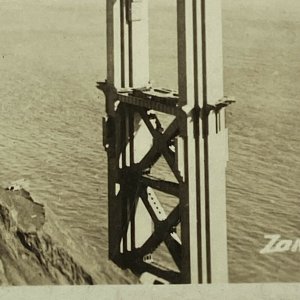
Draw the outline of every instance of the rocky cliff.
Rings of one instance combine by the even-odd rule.
[[[33,200],[29,192],[21,188],[16,189],[12,186],[6,189],[0,189],[0,285],[22,285],[26,284],[33,285],[56,284],[93,284],[93,279],[67,252],[56,243],[52,239],[43,229],[45,221],[45,210],[43,206]]]

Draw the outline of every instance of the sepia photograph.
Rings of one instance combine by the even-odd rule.
[[[173,285],[184,286],[222,285],[225,289],[236,284],[296,284],[300,283],[300,102],[300,2],[294,0],[0,0],[0,260],[0,291],[10,287],[107,286]]]

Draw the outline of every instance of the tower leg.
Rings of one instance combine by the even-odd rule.
[[[227,132],[225,128],[225,118],[224,109],[214,109],[219,100],[223,98],[223,80],[222,43],[221,4],[220,0],[211,0],[191,1],[177,0],[178,14],[178,45],[179,101],[182,108],[186,113],[186,119],[185,128],[182,126],[181,135],[183,140],[179,155],[184,156],[182,169],[184,169],[185,179],[182,185],[182,225],[184,238],[183,243],[183,253],[185,269],[183,273],[183,281],[195,283],[227,282],[227,240],[226,225],[225,170],[227,159]]]
[[[133,0],[107,0],[107,55],[108,59],[107,72],[106,110],[108,117],[107,127],[110,135],[108,145],[108,171],[109,225],[109,257],[123,266],[127,266],[125,254],[142,244],[152,233],[152,221],[141,200],[136,194],[137,187],[128,180],[128,176],[135,176],[129,170],[135,163],[136,159],[143,156],[145,151],[145,142],[141,134],[144,130],[145,125],[139,123],[138,117],[128,108],[119,104],[116,94],[117,90],[125,90],[134,87],[144,87],[148,85],[149,79],[148,26],[148,0],[137,1]],[[136,135],[138,128],[140,133]]]

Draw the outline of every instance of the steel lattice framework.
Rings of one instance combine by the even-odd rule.
[[[103,143],[108,156],[109,258],[122,268],[129,268],[139,274],[146,272],[170,283],[198,283],[227,282],[226,190],[225,170],[228,157],[228,135],[225,126],[225,107],[233,101],[223,96],[223,81],[221,19],[221,0],[177,0],[178,62],[179,93],[165,89],[152,87],[149,83],[149,57],[148,0],[107,0],[107,47],[108,73],[106,82],[99,83],[98,87],[106,94],[106,115],[103,124]],[[168,165],[172,179],[152,174],[153,169],[162,158]],[[164,265],[160,255],[155,258],[151,255],[163,244],[175,266]],[[158,195],[169,195],[173,200],[167,213],[162,202]],[[164,129],[161,120],[167,116],[171,120]]]

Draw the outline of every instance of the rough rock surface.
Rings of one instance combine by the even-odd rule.
[[[93,284],[93,279],[81,266],[77,264],[67,251],[57,245],[48,234],[43,231],[43,226],[45,222],[45,211],[43,205],[35,202],[27,191],[23,189],[17,190],[8,190],[0,189],[0,285],[23,285],[27,284],[32,285],[57,284]]]

